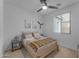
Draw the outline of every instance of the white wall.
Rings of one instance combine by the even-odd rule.
[[[3,55],[3,0],[0,0],[0,57],[4,56]]]
[[[10,4],[6,3],[4,3],[4,47],[3,45],[4,51],[10,48],[11,46],[10,47],[11,43],[10,45],[12,38],[13,40],[13,37],[19,34],[21,34],[21,32],[25,32],[28,31],[26,32],[31,31],[40,31],[39,28],[38,24],[36,22],[35,24],[37,25],[37,29],[31,29],[33,28],[29,29],[26,29],[25,31],[24,25],[24,21],[26,18],[27,22],[29,22],[34,21],[35,23],[35,21],[40,19],[39,15],[35,14],[36,13],[31,13],[26,10],[24,10],[20,8]],[[32,25],[33,25],[33,24],[32,23]]]
[[[79,45],[79,25],[78,27],[79,23],[79,3],[77,3],[73,5],[63,9],[59,10],[55,12],[50,13],[47,15],[45,15],[44,19],[43,17],[44,22],[44,26],[43,31],[44,35],[51,37],[56,38],[61,46],[64,46],[68,48],[75,49],[76,49],[77,45],[78,43]],[[60,14],[65,13],[66,12],[70,12],[71,14],[71,34],[58,34],[53,32],[53,17]]]

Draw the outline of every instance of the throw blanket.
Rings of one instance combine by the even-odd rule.
[[[31,44],[30,44],[32,48],[34,48],[36,50],[40,47],[41,47],[52,42],[53,41],[55,40],[48,38],[46,39],[40,40],[31,42]]]

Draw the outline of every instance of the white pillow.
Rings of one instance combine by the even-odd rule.
[[[40,36],[42,36],[38,33],[34,33],[34,37],[38,39],[40,39]]]
[[[25,38],[23,41],[23,43],[24,45],[29,44],[34,41],[35,41],[33,37],[29,38]]]
[[[33,37],[30,37],[26,38],[26,40],[33,40],[35,38]]]
[[[33,37],[32,34],[28,34],[24,36],[27,38],[32,38]]]
[[[30,38],[26,38],[26,41],[32,43],[30,42],[36,41],[38,40],[33,37]]]
[[[47,37],[41,36],[39,40],[45,39],[49,38]]]

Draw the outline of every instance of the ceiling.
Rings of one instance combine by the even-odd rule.
[[[36,11],[40,8],[41,8],[42,4],[41,6],[40,0],[4,0],[5,3],[11,4],[16,6],[20,8],[22,8],[28,11],[29,12],[36,12],[37,13]],[[79,1],[79,0],[47,0],[48,5],[52,5],[57,6],[58,3],[61,3],[61,6],[58,6],[59,8],[60,9],[68,6]],[[48,10],[44,10],[38,13],[46,13],[53,11],[56,11],[53,9],[46,9]]]

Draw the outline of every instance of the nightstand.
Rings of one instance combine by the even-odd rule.
[[[12,51],[14,51],[22,48],[22,41],[16,40],[12,40]]]

